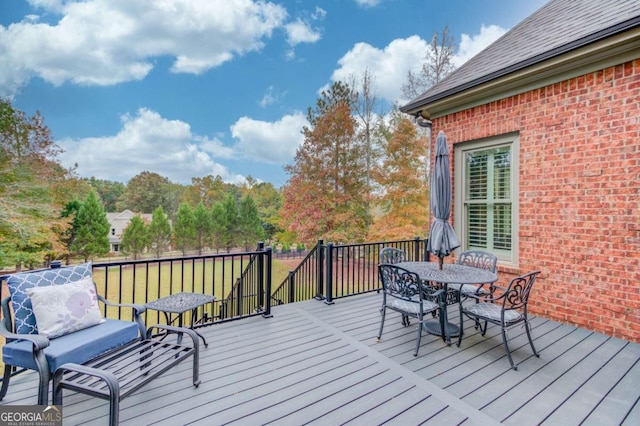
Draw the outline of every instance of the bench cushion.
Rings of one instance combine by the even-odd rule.
[[[31,301],[26,292],[28,288],[65,284],[78,281],[86,277],[92,277],[92,264],[89,262],[83,264],[67,267],[50,269],[34,272],[26,272],[9,275],[7,279],[7,285],[11,296],[11,300],[14,313],[15,333],[20,334],[38,334],[35,316],[33,312]]]
[[[108,319],[103,323],[50,340],[50,346],[44,349],[51,374],[64,363],[75,363],[82,364],[107,351],[138,338],[139,334],[139,328],[135,322]],[[32,353],[32,344],[27,341],[14,341],[3,345],[3,359],[6,364],[29,369],[37,370]]]

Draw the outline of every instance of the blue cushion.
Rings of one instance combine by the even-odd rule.
[[[92,277],[92,264],[89,262],[81,265],[50,269],[34,272],[27,272],[19,273],[8,276],[7,280],[7,284],[11,297],[14,314],[15,333],[19,334],[38,334],[35,316],[32,309],[31,301],[26,292],[28,288],[65,284],[78,281],[86,277]]]
[[[51,374],[62,364],[70,362],[82,364],[107,351],[134,340],[139,336],[139,329],[136,322],[108,319],[103,323],[50,340],[50,346],[44,349]],[[32,353],[33,344],[27,341],[13,341],[3,346],[3,360],[6,364],[33,370],[37,370]]]

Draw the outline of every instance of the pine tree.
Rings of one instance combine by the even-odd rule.
[[[155,249],[156,257],[160,258],[163,252],[168,249],[171,243],[171,227],[168,219],[161,205],[159,206],[152,212],[152,219],[149,228],[149,243],[151,247]]]
[[[253,199],[250,195],[246,195],[241,201],[239,211],[239,215],[238,232],[240,243],[244,245],[245,249],[249,251],[251,246],[257,244],[264,236],[264,231],[258,213],[257,207]]]
[[[102,205],[95,192],[90,192],[82,203],[77,215],[77,221],[78,227],[74,241],[72,245],[72,251],[84,257],[85,261],[107,254],[110,248],[108,237],[110,226]]]
[[[227,195],[223,203],[223,222],[225,226],[222,236],[223,245],[229,253],[232,248],[237,247],[238,239],[238,226],[239,214],[235,198],[232,194],[227,194]]]
[[[363,145],[356,136],[356,123],[350,108],[353,97],[347,84],[335,83],[329,92],[323,92],[315,110],[309,110],[308,122],[314,127],[302,129],[305,139],[302,146],[297,151],[294,164],[285,166],[285,170],[292,176],[284,188],[284,204],[280,214],[283,219],[283,226],[296,235],[300,241],[311,241],[323,238],[335,242],[352,242],[363,241],[366,234],[367,220],[367,192]]]
[[[204,206],[203,202],[199,202],[194,212],[195,245],[196,249],[198,250],[198,254],[202,254],[203,249],[211,239],[212,223],[211,212]]]
[[[195,216],[192,208],[187,203],[183,202],[179,206],[177,214],[176,222],[174,226],[174,235],[177,247],[181,250],[183,255],[186,255],[187,250],[194,245],[195,233]]]
[[[131,220],[129,224],[124,230],[121,244],[123,252],[128,255],[132,255],[136,261],[139,255],[143,253],[149,244],[149,231],[147,226],[139,215],[135,215]]]

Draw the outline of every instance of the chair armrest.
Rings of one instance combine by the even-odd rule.
[[[143,305],[137,304],[119,303],[111,302],[102,296],[98,294],[97,296],[99,300],[107,306],[118,307],[132,308],[133,312],[133,319],[137,322],[141,338],[144,337],[146,333],[146,327],[141,315],[143,313],[146,311],[146,307]]]
[[[143,305],[138,304],[118,303],[112,302],[100,295],[98,295],[98,299],[103,303],[108,306],[117,307],[126,307],[134,309],[134,314],[139,315],[145,312],[147,308]]]
[[[50,345],[50,340],[43,336],[36,334],[17,334],[10,331],[5,327],[4,321],[0,321],[0,335],[4,337],[8,342],[14,340],[23,340],[28,341],[32,343],[36,352],[42,350]]]

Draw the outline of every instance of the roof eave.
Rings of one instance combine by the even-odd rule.
[[[499,94],[516,93],[525,90],[530,90],[536,82],[546,85],[561,78],[566,79],[568,75],[577,73],[584,74],[590,72],[589,66],[601,67],[607,64],[621,63],[640,56],[640,15],[593,34],[500,70],[426,98],[420,99],[399,108],[401,112],[413,115],[419,114],[426,118],[434,118],[441,115],[444,110],[449,112],[457,106],[475,103],[484,98],[496,98]]]

